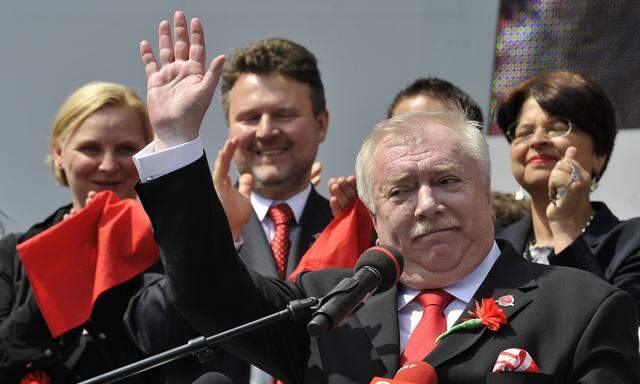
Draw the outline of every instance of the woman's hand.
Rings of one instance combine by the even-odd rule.
[[[92,202],[95,197],[97,193],[94,191],[89,191],[85,200],[85,203],[82,208],[86,207],[87,206]],[[72,209],[68,213],[63,215],[63,221],[66,220],[77,213],[82,209],[77,210],[74,208],[70,208]]]
[[[567,149],[563,158],[557,162],[550,175],[548,183],[550,202],[546,210],[546,214],[554,239],[554,249],[557,254],[568,246],[580,235],[585,224],[578,213],[582,205],[589,202],[589,191],[591,176],[576,160],[577,148],[572,146]]]

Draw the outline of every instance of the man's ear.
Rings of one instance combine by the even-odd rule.
[[[319,142],[323,142],[325,140],[327,132],[329,119],[329,114],[327,110],[326,109],[316,116],[316,120],[318,123],[318,136]]]

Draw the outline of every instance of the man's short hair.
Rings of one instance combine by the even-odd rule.
[[[369,211],[375,214],[373,182],[373,170],[375,166],[373,162],[374,153],[382,141],[386,139],[391,139],[392,143],[386,142],[385,145],[409,145],[419,140],[415,133],[424,129],[430,123],[437,122],[443,124],[461,136],[462,149],[478,162],[481,175],[489,192],[490,186],[491,173],[488,145],[479,127],[478,122],[469,118],[465,112],[455,104],[446,104],[442,107],[416,113],[400,115],[377,123],[365,139],[357,156],[356,163],[356,178],[358,195]]]
[[[435,77],[429,77],[425,78],[419,78],[403,89],[395,96],[387,112],[387,118],[392,117],[393,111],[402,100],[416,96],[423,95],[434,99],[457,104],[467,115],[468,119],[478,122],[481,127],[484,122],[483,113],[479,106],[468,94],[458,87],[448,81]]]
[[[310,99],[314,116],[318,116],[326,107],[324,89],[316,58],[313,54],[300,44],[281,38],[271,38],[248,44],[234,51],[225,65],[221,78],[220,90],[226,119],[229,117],[229,93],[240,76],[248,73],[260,75],[265,75],[276,73],[308,85],[310,89]]]

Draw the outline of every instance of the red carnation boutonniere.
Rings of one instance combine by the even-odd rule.
[[[29,372],[21,379],[20,384],[50,384],[51,380],[45,372],[41,370]]]
[[[476,300],[476,310],[468,313],[473,317],[453,327],[439,336],[436,340],[437,343],[450,334],[461,329],[476,329],[482,326],[484,326],[494,332],[498,330],[501,324],[506,324],[507,322],[506,316],[503,309],[498,306],[494,298],[483,298],[480,304]]]

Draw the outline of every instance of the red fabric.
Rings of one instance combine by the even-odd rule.
[[[447,325],[444,310],[449,304],[453,300],[453,296],[442,290],[426,290],[417,295],[416,300],[423,306],[423,314],[421,319],[411,334],[401,357],[401,366],[410,361],[422,361],[435,347],[435,341],[438,336],[447,330]]]
[[[154,241],[149,220],[141,205],[135,200],[120,200],[112,191],[105,191],[96,195],[92,203],[74,215],[32,238],[20,244],[17,248],[29,279],[37,302],[51,333],[55,337],[86,322],[90,317],[94,303],[101,293],[130,279],[144,271],[160,258],[158,248]]]
[[[37,371],[29,372],[21,379],[20,384],[50,384],[51,380],[44,371],[39,370]]]
[[[283,203],[270,207],[267,213],[273,222],[275,229],[275,234],[271,244],[272,249],[276,265],[280,279],[284,279],[286,275],[287,262],[291,244],[290,237],[290,227],[294,219],[294,215],[291,209],[286,203]]]
[[[371,244],[371,237],[373,226],[368,210],[358,197],[350,207],[344,210],[329,224],[303,256],[295,271],[291,274],[290,279],[294,280],[301,273],[305,271],[313,271],[328,268],[353,268],[361,253],[368,249]]]

